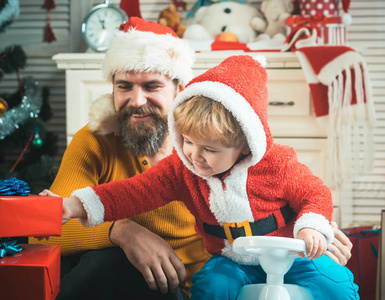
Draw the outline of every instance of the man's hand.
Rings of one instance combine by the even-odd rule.
[[[321,233],[313,229],[308,228],[304,228],[299,231],[299,232],[296,238],[304,240],[306,244],[306,254],[308,259],[316,259],[323,255],[326,251],[327,245],[325,236]],[[303,259],[304,255],[305,254],[301,253],[300,254],[300,255]]]
[[[182,262],[171,247],[160,237],[136,223],[128,219],[115,222],[110,232],[110,239],[113,244],[121,247],[124,251],[129,261],[141,272],[149,287],[154,290],[160,289],[161,293],[167,293],[169,287],[172,292],[176,292],[179,284],[184,287],[186,280],[186,275],[185,268]]]
[[[334,231],[335,237],[333,243],[329,244],[327,248],[327,250],[325,254],[342,266],[346,266],[347,262],[351,257],[351,250],[353,245],[352,244],[347,236],[340,230],[338,228],[337,224],[334,222],[332,222],[332,226]]]

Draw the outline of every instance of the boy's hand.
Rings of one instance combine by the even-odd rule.
[[[296,238],[304,240],[306,244],[306,254],[309,260],[310,259],[316,259],[325,254],[327,247],[326,239],[324,235],[321,233],[313,229],[307,228],[305,228],[300,230]],[[298,253],[302,258],[304,257],[304,253]]]
[[[39,196],[45,196],[60,197],[59,195],[55,194],[52,192],[46,189],[39,193]],[[35,237],[36,239],[40,241],[44,240],[44,239],[48,241],[49,240],[53,237],[51,236],[47,236],[49,237]]]
[[[62,219],[62,225],[63,225],[68,222],[71,218],[71,214],[70,203],[69,198],[63,198],[63,202]]]
[[[62,225],[66,223],[72,218],[76,218],[76,217],[80,218],[84,217],[83,218],[87,216],[82,204],[78,198],[74,196],[71,196],[67,198],[63,198],[62,220]],[[60,197],[48,190],[44,190],[38,194],[41,196],[49,196]]]
[[[43,190],[43,191],[38,194],[41,196],[49,196],[56,197],[60,197],[59,195],[55,194],[52,192],[46,189]]]

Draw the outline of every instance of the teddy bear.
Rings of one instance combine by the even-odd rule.
[[[176,7],[175,4],[169,4],[167,8],[162,10],[159,14],[158,19],[158,23],[165,26],[172,28],[179,37],[180,38],[182,38],[186,29],[184,25],[180,23],[180,18]]]
[[[274,38],[286,39],[285,38],[287,34],[286,29],[286,20],[291,14],[294,8],[292,0],[266,0],[261,3],[260,11],[263,13],[264,19],[266,22],[266,28],[262,29],[263,33],[260,34],[257,39],[260,40]]]
[[[239,2],[226,1],[228,2],[220,2],[205,6],[200,7],[195,13],[193,23],[186,28],[183,38],[196,41],[213,40],[221,33],[232,33],[236,35],[239,42],[244,43],[254,42],[258,33],[262,32],[266,26],[263,16],[257,9],[257,8],[247,4],[237,3]]]

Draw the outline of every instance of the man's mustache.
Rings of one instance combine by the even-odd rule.
[[[122,111],[120,111],[121,114],[129,116],[136,115],[151,115],[162,116],[161,112],[159,108],[155,106],[147,106],[135,107],[131,106],[126,108]]]

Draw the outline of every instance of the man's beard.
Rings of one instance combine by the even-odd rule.
[[[118,118],[121,137],[126,148],[136,156],[151,156],[159,152],[168,134],[167,117],[168,116],[162,115],[159,108],[153,106],[151,107],[129,107],[118,112]],[[139,122],[132,122],[130,119],[133,114],[143,115],[150,115],[150,120]]]

